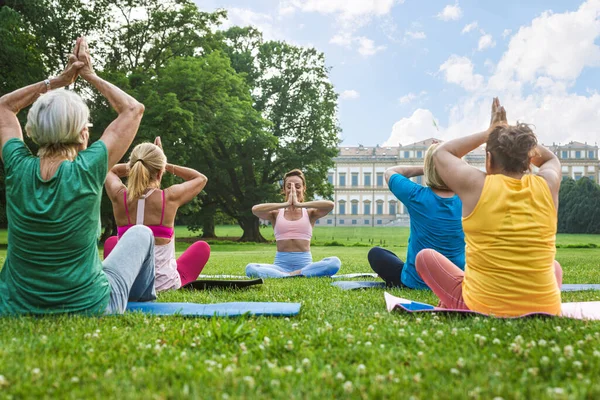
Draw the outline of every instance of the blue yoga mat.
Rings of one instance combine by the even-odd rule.
[[[385,282],[379,281],[337,281],[332,283],[332,285],[344,290],[366,289],[371,288],[386,288]]]
[[[561,288],[561,291],[565,292],[570,291],[574,291],[595,290],[600,290],[600,284],[563,284]]]
[[[139,312],[161,316],[174,315],[197,317],[211,317],[215,316],[224,317],[231,317],[240,316],[247,313],[256,316],[294,316],[298,314],[301,307],[301,303],[265,302],[236,302],[213,304],[181,303],[140,302],[139,302],[128,302],[126,312]]]
[[[337,281],[332,283],[332,285],[344,290],[368,289],[371,288],[385,288],[386,286],[384,282],[380,281]],[[563,292],[579,291],[592,290],[600,290],[600,284],[563,284],[561,290]]]

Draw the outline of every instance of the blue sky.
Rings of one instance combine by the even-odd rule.
[[[229,20],[226,24],[253,25],[262,30],[266,39],[285,40],[301,46],[312,46],[325,53],[327,63],[331,68],[331,80],[339,94],[339,117],[344,145],[406,144],[433,136],[447,139],[484,129],[489,119],[489,105],[493,96],[498,96],[506,107],[510,122],[520,121],[533,123],[542,142],[598,141],[600,137],[600,96],[598,89],[600,78],[600,0],[491,1],[343,0],[196,0],[200,8],[207,11],[222,8],[228,10]]]

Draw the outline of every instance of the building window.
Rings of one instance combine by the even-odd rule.
[[[383,201],[378,201],[376,205],[376,214],[378,215],[382,215],[383,213]]]
[[[371,186],[371,173],[364,173],[364,186],[369,187]]]
[[[569,152],[565,151],[560,152],[562,153],[561,158],[563,159],[567,159],[568,157],[568,153]]]
[[[316,225],[320,224],[320,220],[316,220],[315,223]]]
[[[580,159],[581,157],[581,151],[576,151],[575,153],[575,157],[576,159]]]
[[[392,215],[396,215],[397,203],[396,201],[390,201],[389,204],[389,214]]]
[[[345,215],[345,203],[347,203],[343,200],[342,200],[340,201],[339,202],[339,210],[338,214],[341,215]]]
[[[562,177],[562,179],[563,181],[570,178],[570,176],[568,175],[563,174]]]
[[[370,222],[370,220],[366,219],[364,221],[365,226],[366,224],[367,226]]]
[[[328,176],[327,180],[329,184],[333,185],[334,183],[334,175],[333,173],[329,173]]]
[[[356,187],[358,186],[358,173],[352,173],[351,176],[351,186]]]
[[[423,177],[422,176],[418,176],[417,178],[416,176],[416,183],[420,185],[422,185],[423,181]]]
[[[377,225],[381,225],[382,224],[382,220],[377,220]]]
[[[352,220],[352,225],[356,225],[357,224],[357,220]]]
[[[409,151],[404,151],[404,158],[409,158],[410,156],[410,155]]]
[[[327,222],[328,225],[331,225],[332,224],[332,220],[330,219],[328,219]]]
[[[589,151],[588,154],[588,158],[591,159],[595,159],[595,155],[593,150],[591,151]]]
[[[342,219],[340,220],[339,221],[340,226],[341,225],[344,224],[344,220]]]
[[[417,151],[417,158],[423,158],[423,152],[421,151]]]
[[[365,202],[364,205],[364,215],[370,215],[371,213],[370,206],[370,202]]]
[[[346,186],[346,173],[340,173],[339,176],[339,186]]]
[[[384,173],[380,172],[382,173],[377,173],[376,180],[377,178],[377,182],[376,183],[378,187],[382,187],[384,184]]]
[[[575,179],[576,181],[582,178],[582,173],[575,173]]]
[[[358,202],[357,200],[353,200],[351,203],[351,214],[353,215],[357,215],[358,213]]]

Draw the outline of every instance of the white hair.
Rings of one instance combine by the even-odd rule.
[[[34,102],[28,113],[26,127],[27,134],[40,148],[38,153],[39,157],[58,154],[75,157],[77,151],[76,148],[84,142],[80,132],[87,126],[89,118],[89,109],[81,97],[74,92],[62,89],[57,89],[42,95]]]

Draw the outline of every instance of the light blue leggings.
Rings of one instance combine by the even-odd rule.
[[[120,314],[124,312],[128,301],[141,302],[156,300],[155,280],[154,237],[151,229],[143,225],[135,225],[128,230],[118,242],[112,251],[103,262],[103,269],[111,288],[110,299],[105,314]]]
[[[311,252],[278,252],[276,254],[274,264],[267,264],[251,263],[246,266],[246,274],[248,277],[271,278],[283,278],[290,277],[290,273],[294,271],[301,270],[301,276],[309,277],[330,276],[336,274],[339,270],[341,266],[341,262],[338,257],[328,257],[313,263]]]

